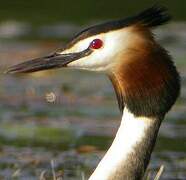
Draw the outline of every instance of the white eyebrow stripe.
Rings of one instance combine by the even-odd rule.
[[[102,34],[91,36],[89,37],[81,40],[76,43],[68,48],[63,50],[60,52],[59,53],[59,54],[70,53],[79,52],[84,50],[88,48],[91,42],[95,39],[101,39],[104,43],[105,38],[104,34],[106,33],[100,33]]]

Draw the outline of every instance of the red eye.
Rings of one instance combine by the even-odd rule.
[[[90,48],[94,49],[98,49],[102,47],[103,45],[103,41],[99,39],[94,39],[90,44]]]

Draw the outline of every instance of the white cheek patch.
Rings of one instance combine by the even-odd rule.
[[[113,64],[117,58],[117,57],[120,53],[122,51],[126,48],[127,48],[129,38],[129,34],[128,31],[122,30],[116,30],[118,31],[113,31],[90,37],[86,39],[82,40],[69,49],[66,50],[61,53],[69,53],[80,52],[88,48],[91,42],[95,39],[100,39],[103,41],[103,45],[104,46],[99,49],[93,49],[93,52],[89,55],[78,60],[72,62],[68,64],[68,67],[73,67],[73,68],[90,70],[95,71],[107,71]]]

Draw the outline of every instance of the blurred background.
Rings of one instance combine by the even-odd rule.
[[[165,168],[161,179],[186,179],[186,20],[186,0],[168,1],[166,0],[162,1],[142,0],[138,1],[122,0],[97,0],[91,1],[83,0],[79,1],[65,0],[55,0],[51,1],[47,0],[33,0],[29,1],[21,0],[15,0],[13,1],[1,1],[0,6],[0,122],[0,179],[21,179],[25,180],[46,179],[51,179],[54,170],[57,178],[63,177],[68,180],[81,180],[88,177],[95,167],[111,143],[118,127],[121,118],[112,86],[108,79],[103,75],[88,72],[67,70],[48,71],[22,76],[12,76],[3,74],[3,71],[9,66],[30,59],[48,54],[63,46],[67,42],[77,33],[84,28],[107,20],[126,17],[127,15],[131,15],[155,4],[160,4],[166,6],[174,18],[169,24],[158,28],[154,31],[159,42],[169,50],[174,59],[182,78],[182,88],[181,95],[176,104],[168,114],[161,127],[158,140],[149,167],[152,178],[162,164]]]

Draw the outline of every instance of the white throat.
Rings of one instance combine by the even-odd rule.
[[[118,177],[120,175],[117,175],[119,167],[123,167],[123,166],[126,162],[128,158],[133,152],[136,145],[144,140],[146,136],[145,132],[149,129],[152,124],[153,124],[154,120],[152,117],[152,119],[144,117],[136,117],[125,108],[123,112],[121,123],[115,138],[111,146],[99,164],[94,172],[89,179],[90,180],[109,180],[113,179],[118,180],[118,179],[114,177]]]

